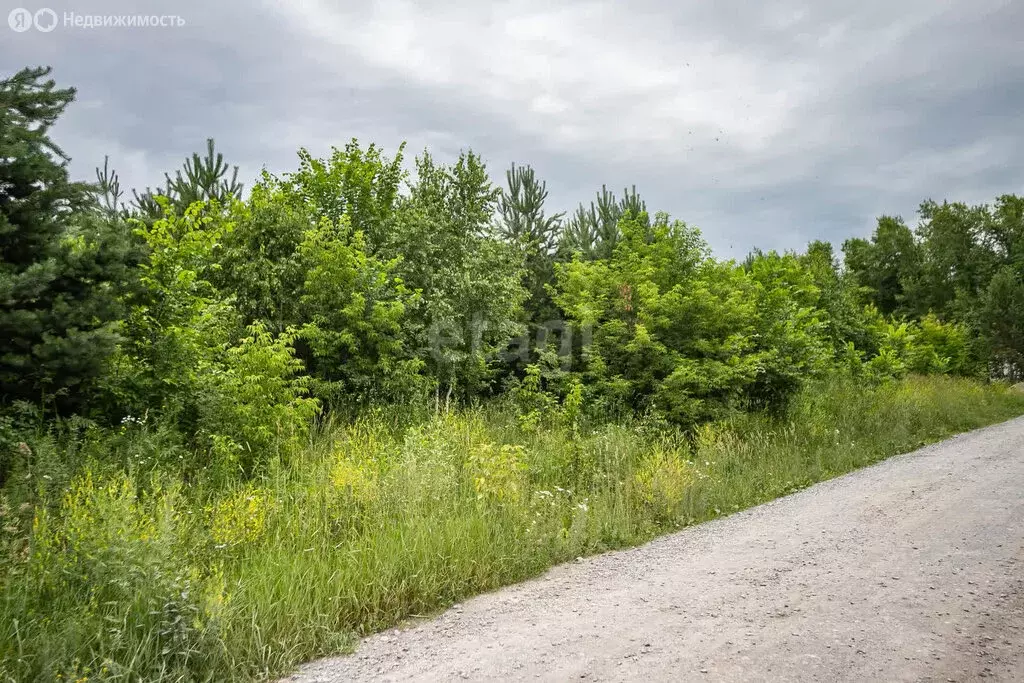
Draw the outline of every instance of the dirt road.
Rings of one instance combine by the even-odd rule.
[[[305,682],[365,680],[740,681],[752,680],[877,681],[1024,680],[1024,417],[922,449],[738,514],[685,530],[632,550],[606,554],[555,568],[541,578],[472,599],[436,619],[402,631],[394,630],[364,640],[355,655],[310,663],[292,679]]]

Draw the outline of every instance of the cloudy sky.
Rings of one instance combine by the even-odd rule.
[[[412,154],[426,148],[445,161],[468,147],[483,155],[497,181],[511,162],[530,163],[548,183],[552,209],[571,209],[605,184],[615,190],[635,184],[651,210],[664,210],[700,228],[719,255],[741,257],[751,248],[796,248],[817,237],[834,241],[870,232],[877,214],[900,214],[913,223],[916,206],[925,198],[987,202],[999,194],[1024,192],[1024,3],[1001,0],[881,0],[794,2],[632,0],[628,2],[346,1],[216,2],[182,0],[141,3],[94,0],[40,4],[8,0],[7,9],[52,7],[60,18],[53,32],[0,30],[0,73],[9,74],[26,65],[52,65],[57,83],[78,87],[78,99],[55,130],[77,176],[87,179],[106,154],[129,186],[153,185],[211,136],[248,184],[263,165],[275,173],[292,170],[300,146],[322,156],[353,137],[393,150],[405,139]],[[85,15],[164,14],[183,17],[183,28],[65,27],[64,11]]]

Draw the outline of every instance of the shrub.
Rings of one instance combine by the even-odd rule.
[[[523,461],[523,446],[506,444],[496,446],[491,443],[481,443],[473,446],[470,451],[467,463],[469,467],[473,484],[478,500],[502,504],[518,503],[523,493],[523,475],[525,468]]]
[[[305,443],[312,423],[319,411],[319,400],[306,397],[309,378],[300,374],[303,364],[295,358],[292,344],[296,335],[293,329],[273,338],[259,322],[249,327],[249,334],[237,344],[227,348],[222,357],[203,369],[198,378],[198,435],[207,445],[219,470],[226,473],[237,472],[247,476],[275,459],[284,462]]]
[[[394,272],[398,261],[383,262],[366,252],[362,233],[349,231],[347,215],[335,224],[324,223],[306,233],[298,252],[307,270],[300,300],[302,318],[305,322],[302,333],[312,350],[312,369],[317,380],[317,393],[339,404],[349,402],[364,406],[373,401],[393,400],[417,394],[416,387],[422,385],[420,372],[424,364],[407,349],[403,330],[408,306],[414,304],[418,296],[408,290]]]
[[[810,274],[795,256],[759,255],[744,267],[711,259],[699,232],[678,221],[670,225],[664,215],[651,225],[644,215],[619,222],[620,238],[609,259],[585,261],[578,257],[558,267],[558,303],[578,328],[593,328],[593,347],[584,350],[582,380],[596,391],[596,400],[612,407],[654,408],[678,425],[691,426],[708,419],[719,419],[747,402],[759,407],[782,407],[804,380],[825,371],[832,356],[817,309],[818,291]]]
[[[658,523],[670,525],[677,521],[677,511],[689,488],[695,480],[693,468],[682,456],[678,450],[656,447],[653,451],[643,459],[639,465],[633,481],[637,497],[641,504],[647,507],[651,515]]]

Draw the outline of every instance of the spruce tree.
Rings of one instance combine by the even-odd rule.
[[[126,242],[96,207],[95,187],[69,181],[66,165],[69,159],[49,137],[49,130],[75,96],[74,88],[56,89],[49,67],[26,68],[0,82],[0,409],[16,400],[39,402],[63,412],[82,409],[116,342],[113,324],[118,315],[117,289],[125,274]]]

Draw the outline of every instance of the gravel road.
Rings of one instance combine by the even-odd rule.
[[[311,682],[367,680],[738,681],[909,681],[1024,680],[1024,417],[962,435],[743,512],[678,532],[633,550],[610,553],[556,567],[540,578],[471,599],[430,621],[365,638],[354,655],[312,662],[287,681]]]

